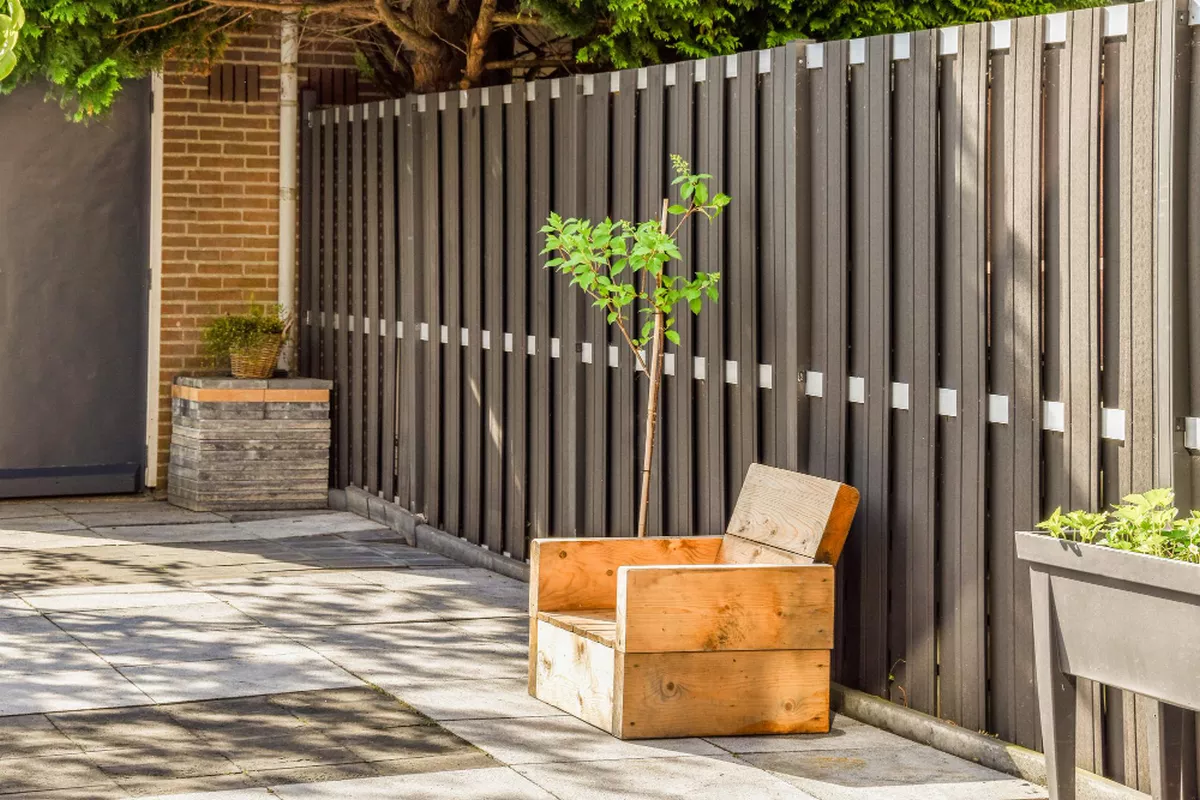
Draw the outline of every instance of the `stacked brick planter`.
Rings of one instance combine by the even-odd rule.
[[[194,510],[235,510],[324,508],[327,503],[330,436],[329,405],[331,382],[312,379],[241,380],[225,378],[179,378],[172,387],[172,427],[168,488],[170,503]]]

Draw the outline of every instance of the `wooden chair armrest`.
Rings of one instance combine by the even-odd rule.
[[[619,567],[616,598],[616,648],[626,652],[667,652],[745,650],[831,649],[833,645],[835,584],[833,567],[829,565],[715,565]]]
[[[600,608],[616,608],[617,568],[627,565],[682,564],[710,564],[715,562],[723,536],[706,537],[598,538],[550,538],[533,540],[530,558],[530,610],[532,614],[542,611],[561,611]]]

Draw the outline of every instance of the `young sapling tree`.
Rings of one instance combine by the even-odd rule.
[[[691,173],[688,163],[678,155],[670,156],[676,176],[671,185],[679,187],[681,203],[675,204],[664,198],[660,218],[637,223],[608,219],[594,224],[588,219],[564,218],[553,212],[541,232],[547,236],[542,255],[553,254],[544,266],[571,277],[571,286],[578,286],[619,332],[640,370],[649,380],[646,410],[637,537],[645,537],[648,517],[655,435],[657,427],[666,343],[681,344],[676,318],[682,309],[700,315],[705,299],[717,302],[720,273],[695,272],[691,278],[672,265],[682,260],[677,238],[686,221],[699,214],[712,222],[730,202],[729,196],[720,193],[710,194],[708,183],[712,175]],[[634,324],[635,315],[643,318],[640,327]]]

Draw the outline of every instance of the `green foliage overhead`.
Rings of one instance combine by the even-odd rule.
[[[107,111],[125,81],[140,78],[161,67],[168,56],[186,63],[206,63],[219,55],[226,43],[225,32],[217,30],[217,25],[187,18],[178,10],[166,11],[172,3],[155,0],[24,0],[27,21],[16,46],[16,69],[0,83],[0,92],[6,93],[19,85],[42,78],[50,83],[54,95],[77,121]]]
[[[595,38],[579,51],[581,60],[592,61],[622,69],[654,63],[730,54],[740,51],[771,47],[796,39],[831,40],[940,27],[1053,12],[1061,9],[1103,4],[1101,0],[919,0],[910,3],[899,0],[525,0],[555,26],[576,34],[591,31]]]
[[[1174,493],[1171,489],[1161,488],[1126,496],[1108,512],[1073,511],[1064,514],[1059,508],[1037,527],[1048,532],[1053,537],[1200,564],[1200,510],[1182,518],[1174,503]]]
[[[15,68],[17,61],[16,49],[18,45],[18,35],[24,24],[25,17],[20,0],[8,0],[8,14],[0,13],[0,80],[8,76]]]

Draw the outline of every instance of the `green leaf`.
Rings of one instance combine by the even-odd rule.
[[[675,330],[666,330],[664,336],[665,334],[666,339],[677,346],[679,346],[681,342],[680,334]]]

